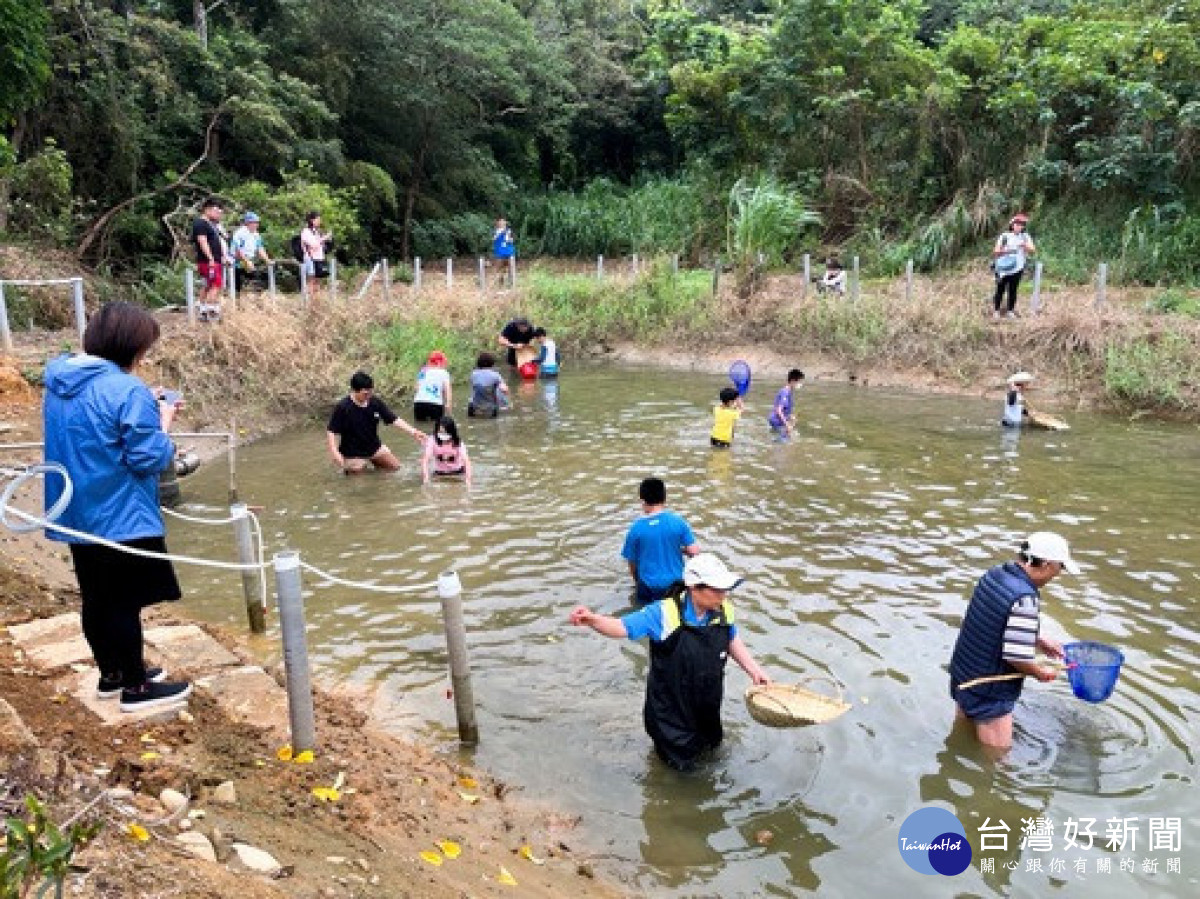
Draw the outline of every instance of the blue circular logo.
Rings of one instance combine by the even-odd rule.
[[[954,876],[965,870],[971,864],[973,853],[962,824],[953,813],[937,807],[926,807],[911,813],[901,825],[898,843],[900,855],[908,866],[919,873],[930,875]]]

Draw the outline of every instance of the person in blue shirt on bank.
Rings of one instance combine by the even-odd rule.
[[[636,587],[638,603],[649,603],[662,599],[672,587],[679,583],[683,572],[683,556],[696,556],[700,550],[690,527],[681,516],[666,509],[666,485],[660,478],[647,478],[642,481],[638,491],[644,514],[628,529],[621,555],[628,563]]]
[[[644,724],[659,756],[671,767],[685,771],[693,769],[701,754],[718,746],[724,737],[721,719],[725,663],[731,656],[758,686],[771,683],[738,634],[730,593],[742,580],[715,555],[704,552],[687,561],[680,589],[663,599],[619,618],[598,614],[581,605],[573,610],[569,620],[573,625],[589,627],[604,636],[634,640],[650,638],[650,662],[643,715]]]
[[[1056,660],[1064,657],[1061,643],[1040,635],[1040,590],[1063,571],[1076,576],[1080,571],[1063,536],[1050,532],[1035,532],[1021,544],[1017,560],[998,565],[986,572],[973,590],[950,661],[950,693],[956,704],[956,721],[970,721],[980,744],[993,750],[1006,751],[1012,744],[1013,710],[1023,688],[1023,676],[963,686],[982,678],[1011,675],[1026,675],[1048,683],[1056,678],[1059,670],[1036,661],[1037,650]]]
[[[492,240],[492,251],[497,269],[499,286],[505,286],[512,262],[516,254],[515,239],[512,231],[507,222],[504,218],[497,218],[495,225]],[[512,287],[511,282],[507,286]]]

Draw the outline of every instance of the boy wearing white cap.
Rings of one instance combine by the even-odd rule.
[[[1022,543],[1017,561],[1004,563],[989,570],[978,582],[971,597],[950,661],[950,691],[957,704],[956,719],[969,719],[981,744],[1002,751],[1012,744],[1012,711],[1024,685],[1021,677],[958,688],[960,684],[997,675],[1023,674],[1048,683],[1057,677],[1058,669],[1037,663],[1035,650],[1057,659],[1064,657],[1060,643],[1040,635],[1040,589],[1065,570],[1070,574],[1080,573],[1064,538],[1051,532],[1036,532]]]
[[[724,737],[720,716],[726,659],[731,656],[756,684],[771,683],[738,634],[729,592],[743,581],[713,554],[702,553],[690,559],[684,567],[684,590],[622,617],[600,615],[581,605],[572,611],[569,621],[576,626],[586,626],[608,637],[632,639],[650,638],[650,663],[644,709],[644,724],[661,759],[677,770],[692,770],[700,753],[718,746]]]
[[[1007,390],[1002,420],[1002,424],[1006,427],[1022,427],[1029,412],[1025,405],[1024,396],[1025,387],[1034,380],[1034,376],[1027,372],[1021,371],[1009,376],[1007,380]]]

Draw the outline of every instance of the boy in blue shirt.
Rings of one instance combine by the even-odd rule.
[[[627,560],[637,591],[637,601],[644,604],[656,601],[666,596],[670,588],[680,582],[683,572],[683,556],[696,556],[700,551],[691,529],[681,516],[666,510],[666,490],[664,482],[656,477],[642,480],[639,491],[644,513],[627,532],[621,556]]]
[[[771,683],[738,634],[729,594],[741,581],[716,555],[705,553],[690,559],[683,571],[684,590],[620,618],[596,614],[583,605],[571,611],[571,624],[589,627],[605,636],[635,640],[650,637],[650,661],[644,709],[644,724],[659,756],[674,769],[691,771],[701,753],[720,745],[724,735],[720,717],[726,659],[732,657],[757,685]]]
[[[794,394],[806,376],[800,369],[791,369],[788,373],[786,385],[777,392],[769,419],[769,424],[778,439],[785,441],[790,439],[794,426]]]

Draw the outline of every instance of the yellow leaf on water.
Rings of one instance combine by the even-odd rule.
[[[420,853],[420,858],[426,862],[434,866],[441,866],[443,862],[442,856],[436,852],[426,850],[421,852]]]
[[[480,796],[460,791],[459,790],[458,794],[462,800],[470,804],[475,804],[479,802]]]
[[[438,846],[447,859],[455,859],[459,857],[461,853],[461,846],[455,842],[448,840],[437,842]]]
[[[143,827],[135,823],[131,823],[128,827],[128,834],[135,840],[139,842],[147,842],[150,838],[149,832]]]
[[[313,750],[305,750],[294,756],[292,761],[297,764],[312,764],[315,758]]]
[[[468,790],[477,788],[478,784],[476,780],[467,776],[463,776],[458,778],[459,785]]]
[[[276,756],[278,760],[285,762],[291,761],[293,757],[293,748],[289,745],[284,745],[277,751]]]
[[[497,879],[499,883],[514,887],[518,885],[517,881],[513,875],[502,865],[500,868],[500,873]]]
[[[150,761],[158,759],[161,757],[159,753],[152,751],[148,751],[141,754],[140,759],[144,761]]]
[[[537,858],[534,854],[531,846],[527,844],[520,847],[519,855],[536,865],[544,865],[546,860]]]

